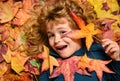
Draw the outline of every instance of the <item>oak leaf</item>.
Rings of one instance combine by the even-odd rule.
[[[43,59],[42,68],[41,72],[42,70],[42,72],[48,69],[49,67],[50,69],[50,74],[51,74],[53,70],[53,66],[59,66],[58,62],[57,61],[54,57],[49,55],[49,50],[45,45],[43,46],[44,50],[41,54],[38,54],[38,58],[41,59]]]

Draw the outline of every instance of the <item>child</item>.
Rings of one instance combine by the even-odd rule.
[[[102,81],[119,81],[120,77],[120,62],[114,60],[118,60],[120,59],[119,55],[120,51],[119,47],[117,43],[108,39],[103,39],[102,41],[102,45],[94,42],[91,47],[89,52],[87,49],[84,43],[84,39],[74,39],[74,40],[68,37],[63,37],[65,34],[73,30],[78,29],[78,27],[75,22],[71,17],[69,9],[76,13],[79,16],[84,20],[86,24],[93,22],[96,20],[96,15],[94,11],[93,12],[93,7],[88,3],[87,2],[83,3],[82,2],[80,3],[76,2],[79,0],[57,0],[57,2],[53,5],[46,6],[42,9],[40,17],[38,19],[39,24],[40,22],[40,26],[44,34],[44,36],[43,38],[48,40],[48,47],[50,47],[50,54],[56,58],[62,58],[63,60],[71,58],[73,56],[82,56],[86,53],[89,58],[92,58],[104,60],[108,60],[113,59],[113,61],[108,64],[107,67],[111,69],[111,70],[115,72],[115,74],[105,73],[103,73]],[[47,70],[40,74],[39,79],[39,81],[65,81],[65,77],[62,74],[54,78],[49,78],[50,74],[49,75],[49,70]],[[87,76],[76,73],[72,76],[74,76],[74,81],[99,81],[97,77],[95,72],[91,72],[91,77],[89,76]],[[105,49],[103,49],[104,47]],[[103,51],[105,50],[105,52]]]

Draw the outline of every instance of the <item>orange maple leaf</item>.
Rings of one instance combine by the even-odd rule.
[[[102,31],[98,29],[95,30],[94,28],[94,24],[93,23],[89,23],[89,24],[85,26],[85,24],[83,20],[74,13],[71,11],[72,16],[75,21],[78,25],[78,27],[81,29],[75,30],[74,30],[64,35],[65,36],[69,37],[73,39],[87,38],[86,39],[86,45],[88,50],[89,50],[93,42],[93,37],[94,35],[102,33]]]
[[[41,72],[42,70],[42,72],[48,69],[49,67],[50,69],[50,74],[51,74],[53,70],[53,66],[59,66],[58,62],[57,61],[54,57],[49,55],[49,50],[45,45],[43,46],[44,50],[41,54],[38,54],[38,58],[43,59],[42,68]]]
[[[86,53],[84,56],[82,56],[78,64],[78,67],[82,69],[83,70],[85,70],[88,66],[89,68],[89,62],[91,59],[87,57]]]
[[[109,73],[114,73],[114,72],[110,70],[110,69],[105,66],[107,64],[111,62],[111,60],[108,61],[104,61],[95,59],[88,58],[86,54],[80,59],[80,60],[78,64],[78,67],[84,70],[87,68],[89,72],[95,71],[97,76],[99,80],[99,81],[103,81],[102,80],[103,71]]]
[[[105,66],[107,64],[111,62],[111,60],[107,61],[98,60],[92,59],[89,63],[90,67],[88,69],[90,72],[95,71],[99,80],[99,81],[103,81],[102,80],[103,71],[109,73],[114,73],[114,72],[110,70],[110,69]]]

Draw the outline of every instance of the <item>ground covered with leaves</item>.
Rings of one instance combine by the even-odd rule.
[[[63,74],[66,78],[66,76],[69,77],[64,79],[66,80],[64,81],[73,81],[73,75],[76,71],[77,72],[81,74],[90,76],[90,74],[84,70],[86,69],[87,67],[90,72],[95,71],[97,74],[99,80],[101,81],[102,77],[102,72],[104,71],[110,73],[115,73],[108,69],[105,65],[109,63],[111,61],[104,61],[91,59],[89,58],[85,55],[82,57],[73,57],[67,60],[56,59],[53,57],[49,55],[49,49],[45,46],[43,46],[44,50],[42,53],[35,55],[27,55],[27,49],[30,45],[27,40],[26,37],[27,37],[25,32],[24,25],[26,25],[28,20],[33,19],[33,23],[32,21],[31,24],[34,23],[35,18],[36,20],[36,15],[40,13],[40,10],[43,5],[53,3],[54,0],[48,0],[48,2],[45,0],[1,0],[0,3],[0,81],[38,81],[36,75],[38,75],[42,72],[50,68],[50,74],[51,74],[50,78],[55,77],[56,77],[61,74]],[[111,39],[115,41],[120,45],[120,4],[119,0],[77,0],[80,1],[87,1],[91,3],[94,7],[95,12],[96,10],[97,18],[100,20],[97,22],[103,26],[104,24],[104,28],[101,28],[104,30],[103,37],[103,38],[107,38]],[[91,23],[85,26],[84,22],[80,25],[81,20],[77,18],[77,20],[74,15],[73,15],[79,27],[83,27],[85,28],[80,28],[81,30],[74,31],[67,35],[66,36],[73,38],[79,37],[77,38],[86,38],[86,44],[88,51],[93,41],[93,35],[98,34],[102,33],[101,32],[100,30],[94,30],[94,25],[95,24]],[[81,31],[84,32],[88,33],[88,29],[90,33],[90,35],[85,34],[85,33],[80,35]],[[65,66],[69,68],[66,68],[67,72],[63,71],[62,67],[66,67]],[[75,69],[71,68],[71,63],[74,64],[74,68],[77,68]],[[54,70],[53,71],[53,66],[57,66],[58,67]],[[41,62],[38,60],[43,60],[43,63],[41,67]],[[99,62],[101,64],[96,64]],[[58,65],[62,64],[61,65],[61,66]],[[78,66],[75,65],[78,64]]]

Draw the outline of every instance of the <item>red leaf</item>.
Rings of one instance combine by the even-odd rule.
[[[74,56],[68,59],[62,60],[63,59],[58,59],[58,61],[60,65],[61,66],[56,67],[53,72],[50,76],[50,78],[53,78],[59,76],[61,74],[63,74],[65,81],[73,81],[74,80],[74,76],[75,72],[76,72],[83,75],[90,75],[87,71],[80,69],[79,70],[77,65],[81,57],[82,56]]]

